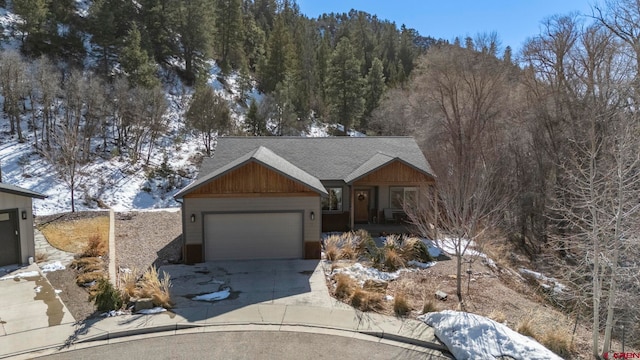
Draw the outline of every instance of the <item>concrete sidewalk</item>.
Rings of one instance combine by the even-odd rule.
[[[419,321],[392,317],[343,309],[271,304],[258,304],[237,308],[228,308],[221,304],[215,304],[221,306],[207,306],[185,309],[151,315],[126,315],[97,319],[89,319],[81,324],[67,324],[39,329],[23,333],[16,333],[0,337],[0,357],[17,357],[26,358],[58,352],[152,336],[223,331],[297,331],[338,335],[385,342],[415,349],[421,348],[433,358],[452,358],[446,354],[446,349],[435,336],[432,328]],[[188,321],[194,316],[193,312],[199,312],[198,317],[204,319],[199,321]]]

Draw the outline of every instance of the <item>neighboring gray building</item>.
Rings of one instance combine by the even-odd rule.
[[[203,161],[198,179],[174,196],[182,203],[184,252],[183,257],[187,263],[225,259],[320,258],[320,232],[333,231],[345,231],[353,228],[355,223],[382,223],[392,211],[401,211],[403,202],[417,201],[419,188],[424,185],[435,185],[435,177],[426,159],[414,139],[409,137],[341,137],[319,138],[285,137],[225,137],[218,140],[214,156]]]
[[[32,205],[32,198],[43,199],[47,197],[42,194],[5,183],[0,183],[0,266],[15,264],[27,264],[29,257],[35,258],[35,252]]]

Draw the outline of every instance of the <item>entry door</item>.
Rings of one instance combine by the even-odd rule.
[[[359,190],[355,190],[354,198],[355,204],[355,208],[354,221],[360,223],[367,223],[369,220],[370,196],[370,189],[361,189]]]
[[[18,229],[18,211],[16,208],[11,210],[0,210],[0,266],[20,263],[20,245]]]

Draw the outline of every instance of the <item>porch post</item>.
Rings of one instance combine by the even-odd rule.
[[[350,230],[354,230],[354,215],[355,211],[354,210],[354,202],[355,198],[353,188],[354,190],[353,185],[349,185],[349,190],[350,204],[349,208],[350,212]]]

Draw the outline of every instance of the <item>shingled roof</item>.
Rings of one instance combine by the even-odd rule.
[[[397,159],[423,173],[435,178],[434,173],[414,139],[410,137],[336,137],[314,138],[292,137],[219,137],[213,158],[205,158],[202,164],[198,179],[206,177],[216,170],[236,160],[241,156],[257,149],[262,146],[268,149],[294,166],[323,181],[335,180],[349,182],[361,177],[385,164]]]

